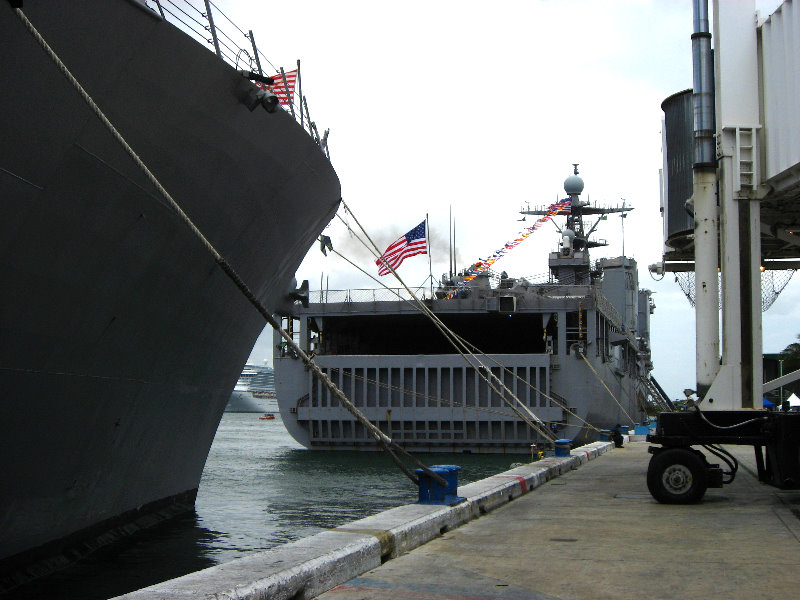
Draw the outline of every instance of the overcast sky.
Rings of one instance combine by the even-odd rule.
[[[274,66],[289,70],[301,59],[303,91],[320,132],[329,128],[331,159],[341,181],[344,200],[382,248],[429,216],[433,275],[437,278],[448,269],[448,215],[451,208],[456,222],[459,268],[489,255],[521,231],[519,210],[524,204],[544,205],[564,196],[563,182],[577,162],[585,182],[584,199],[614,205],[623,201],[635,209],[624,222],[612,215],[596,234],[610,243],[591,257],[618,256],[622,249],[639,264],[640,286],[653,290],[657,308],[651,319],[654,375],[672,398],[682,397],[681,389],[695,387],[694,311],[670,274],[656,282],[646,268],[661,259],[663,240],[659,203],[659,170],[662,165],[660,104],[667,96],[692,86],[691,61],[692,1],[688,0],[415,1],[396,2],[356,1],[253,2],[214,0],[241,29],[252,29],[260,49]],[[794,279],[764,318],[764,351],[776,352],[796,340],[800,278]],[[546,272],[546,257],[559,241],[554,227],[544,226],[493,266],[516,277]],[[297,280],[307,279],[318,290],[321,278],[330,289],[374,287],[374,283],[337,257],[324,257],[314,246],[298,272]],[[335,248],[373,273],[378,269],[339,224],[327,229]],[[398,271],[409,285],[422,285],[429,273],[427,256],[408,259]],[[253,351],[251,362],[271,361],[271,332],[264,332]],[[758,1],[763,17],[773,12],[779,0]]]

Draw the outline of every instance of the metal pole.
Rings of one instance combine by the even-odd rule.
[[[252,46],[257,67],[259,75],[263,76],[263,73],[259,57],[258,52],[254,38],[253,31],[249,29],[249,36]]]
[[[449,214],[449,277],[452,281],[453,273],[453,233],[452,210],[452,205],[450,205]]]
[[[218,40],[215,27],[213,20],[210,4],[209,0],[205,0],[206,14],[209,24],[213,42],[217,56],[222,58]]]
[[[292,116],[294,117],[295,113],[293,103],[293,97],[290,93],[283,67],[281,67],[280,70],[281,75],[284,87]]]
[[[298,92],[299,98],[303,99],[302,88],[302,83],[300,65],[300,61],[301,60],[297,59],[297,74]],[[300,121],[301,127],[304,127],[304,117],[303,104],[304,103],[300,102]]]
[[[320,145],[328,159],[330,159],[330,154],[328,144],[327,142],[329,134],[330,129],[326,129],[320,142]]]
[[[309,132],[311,132],[311,125],[310,112],[307,105],[307,100],[305,96],[301,96],[301,104],[304,106],[305,110],[306,119],[307,119],[309,126]]]
[[[429,273],[430,281],[431,299],[433,299],[433,287],[432,264],[430,238],[429,219],[427,212],[425,221],[426,225],[426,243],[429,259]]]
[[[693,196],[695,220],[695,260],[696,322],[696,368],[698,396],[702,398],[711,386],[719,370],[719,294],[718,271],[718,211],[716,203],[716,177],[714,125],[711,41],[709,26],[707,0],[694,0],[694,32],[692,36],[693,68],[694,138]]]

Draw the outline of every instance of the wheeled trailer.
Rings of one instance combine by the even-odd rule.
[[[708,487],[719,487],[734,481],[739,462],[720,445],[749,445],[754,447],[759,481],[784,489],[800,489],[800,413],[749,410],[705,411],[696,408],[685,412],[663,412],[658,415],[655,433],[647,435],[647,441],[661,446],[651,446],[648,451],[653,455],[648,466],[647,485],[652,496],[661,503],[672,504],[694,503],[702,498]],[[727,470],[708,462],[705,454],[692,446],[700,446],[726,464]]]

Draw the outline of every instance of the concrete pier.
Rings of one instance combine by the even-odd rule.
[[[238,599],[411,600],[504,600],[636,598],[659,599],[746,599],[791,598],[800,593],[796,567],[800,562],[800,494],[758,484],[751,447],[729,447],[742,462],[735,482],[721,489],[709,489],[702,503],[688,506],[658,505],[647,492],[645,476],[650,455],[640,436],[627,437],[624,449],[604,441],[572,450],[569,457],[552,457],[458,488],[467,501],[455,506],[410,505],[402,506],[296,542],[121,596],[130,600],[168,600],[192,598]]]
[[[800,578],[797,573],[800,555],[800,491],[782,491],[757,482],[752,447],[728,447],[742,462],[735,482],[720,489],[709,489],[703,501],[695,505],[660,505],[652,499],[646,487],[645,476],[649,459],[646,442],[629,442],[603,456],[472,522],[320,596],[324,600],[431,600],[478,599],[485,600],[604,599],[639,598],[652,600],[773,599],[796,598],[800,592]]]

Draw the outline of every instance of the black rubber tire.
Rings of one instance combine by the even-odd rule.
[[[707,466],[704,458],[695,451],[689,448],[671,448],[662,450],[653,456],[650,461],[647,474],[647,486],[652,496],[659,502],[665,504],[687,504],[699,502],[705,493],[708,486]]]

